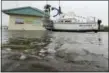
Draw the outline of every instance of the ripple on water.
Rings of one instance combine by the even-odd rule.
[[[4,71],[21,71],[19,70],[26,71],[84,71],[98,71],[102,70],[103,71],[107,69],[108,67],[108,61],[104,56],[104,54],[108,56],[108,48],[105,46],[107,46],[108,38],[107,36],[103,36],[103,35],[107,35],[107,33],[103,34],[104,33],[96,33],[98,34],[92,33],[74,33],[68,32],[70,33],[64,32],[51,32],[53,33],[49,33],[50,37],[46,36],[47,37],[43,36],[43,40],[40,40],[33,38],[26,40],[28,39],[23,39],[19,41],[18,38],[14,41],[12,41],[13,37],[10,42],[15,44],[15,41],[18,46],[20,45],[18,44],[22,44],[22,43],[30,47],[28,48],[33,50],[27,50],[26,48],[27,51],[24,50],[15,52],[16,51],[12,49],[10,53],[13,52],[14,55],[12,56],[15,57],[15,53],[20,52],[22,52],[28,55],[28,54],[30,55],[31,54],[33,56],[29,56],[32,58],[23,61],[17,60],[10,58],[12,59],[6,58],[10,56],[9,51],[3,50],[2,51],[2,59],[3,57],[2,66]],[[44,54],[44,57],[39,56],[39,53]],[[35,37],[32,34],[28,36]],[[6,39],[8,36],[6,32],[6,35],[2,35],[5,36],[7,35]],[[101,41],[97,40],[100,38],[101,38]],[[5,66],[10,65],[8,68]],[[17,65],[15,64],[16,63],[21,65]],[[39,58],[37,59],[32,59],[34,58]],[[19,35],[20,37],[20,33],[18,33]],[[11,65],[13,66],[11,69]],[[25,35],[27,33],[26,31]],[[28,35],[30,33],[29,31]],[[12,35],[17,35],[15,34],[14,34]],[[101,55],[102,53],[103,55],[103,56]],[[97,45],[100,44],[102,45]],[[36,34],[35,32],[34,34]],[[17,48],[16,50],[18,50]],[[45,54],[46,52],[46,56]],[[37,61],[37,65],[36,63]],[[87,68],[88,66],[88,70]],[[42,59],[39,59],[40,58]],[[41,64],[38,64],[39,63]],[[38,69],[40,70],[37,70]]]

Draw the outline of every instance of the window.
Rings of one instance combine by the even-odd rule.
[[[65,22],[72,22],[70,20],[66,20]]]
[[[24,24],[24,19],[20,18],[16,18],[15,23],[16,24]]]
[[[63,23],[63,20],[59,21],[59,22]]]
[[[36,18],[38,19],[34,18],[25,18],[25,23],[28,24],[41,24],[41,19]]]
[[[37,19],[33,21],[33,24],[41,24],[41,20],[37,20]]]
[[[89,25],[78,25],[80,26],[84,26],[82,27],[87,26],[93,26],[91,25],[87,24]]]

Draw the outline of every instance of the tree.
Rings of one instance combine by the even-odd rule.
[[[48,12],[50,16],[51,6],[52,5],[46,4],[44,7],[45,10],[44,10],[47,14]]]

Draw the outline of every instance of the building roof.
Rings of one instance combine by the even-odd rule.
[[[30,7],[21,7],[19,8],[9,9],[1,11],[5,13],[5,14],[14,15],[14,14],[21,15],[26,15],[37,16],[41,16],[41,17],[45,15],[46,16],[50,16],[48,14],[41,10],[36,8]]]

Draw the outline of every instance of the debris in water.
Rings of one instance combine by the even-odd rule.
[[[23,51],[26,52],[26,53],[30,51],[27,49]]]
[[[6,47],[6,51],[11,51],[13,49],[7,48]]]
[[[39,56],[44,57],[45,55],[43,53],[39,53]]]
[[[42,49],[38,52],[43,53],[46,51],[43,49]]]
[[[47,51],[47,52],[52,54],[56,52],[56,50],[49,48]]]
[[[20,57],[20,60],[25,60],[27,58],[26,55],[22,54]]]

